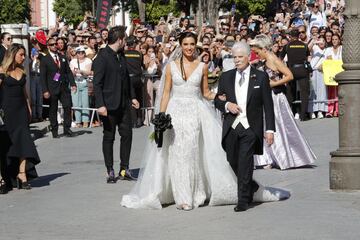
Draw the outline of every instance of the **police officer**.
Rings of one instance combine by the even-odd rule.
[[[143,57],[141,53],[135,49],[138,41],[135,36],[129,36],[126,41],[127,49],[124,53],[126,60],[131,83],[132,83],[135,93],[136,99],[138,99],[139,103],[142,103],[143,95],[143,83],[142,81]],[[137,128],[143,125],[142,113],[140,108],[135,110],[133,107],[132,111],[133,127]]]
[[[296,118],[298,118],[298,114],[300,113],[300,120],[303,121],[308,120],[307,111],[308,107],[310,82],[309,77],[309,71],[308,67],[306,63],[310,54],[308,48],[307,44],[299,40],[299,29],[293,29],[290,33],[291,40],[288,44],[285,49],[287,56],[287,63],[294,76],[294,81],[289,82],[287,95],[288,99]],[[292,103],[297,100],[301,100],[301,104],[294,104]],[[299,92],[299,98],[297,97]]]

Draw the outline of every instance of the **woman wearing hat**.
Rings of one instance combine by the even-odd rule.
[[[89,108],[88,83],[88,78],[92,73],[91,69],[92,61],[86,57],[85,53],[85,49],[83,46],[79,46],[76,50],[76,57],[70,61],[70,68],[74,76],[77,87],[77,91],[72,93],[72,99],[75,115],[75,119],[76,127],[81,127],[87,128],[89,125],[89,110],[85,110],[81,108]]]

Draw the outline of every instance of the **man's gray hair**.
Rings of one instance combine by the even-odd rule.
[[[243,51],[248,55],[250,55],[250,47],[247,43],[240,41],[241,42],[237,42],[233,45],[232,50],[233,51],[238,50]]]

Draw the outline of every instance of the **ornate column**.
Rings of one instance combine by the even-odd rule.
[[[339,84],[339,149],[331,153],[330,170],[330,189],[356,189],[360,190],[360,26],[360,1],[356,0],[346,0],[345,21],[346,21],[343,38],[343,67],[345,71],[337,75],[335,79]]]

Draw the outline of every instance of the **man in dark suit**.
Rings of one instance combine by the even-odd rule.
[[[215,106],[224,113],[222,140],[222,146],[226,152],[228,161],[238,178],[238,205],[233,209],[237,212],[247,210],[249,202],[252,202],[253,193],[257,191],[258,186],[252,179],[254,162],[253,154],[263,154],[263,137],[264,139],[263,116],[265,112],[266,128],[265,137],[267,144],[272,144],[275,128],[274,111],[268,75],[249,66],[250,48],[246,43],[239,42],[235,44],[232,49],[232,53],[236,68],[222,74],[219,83],[219,87],[218,94],[227,96],[225,102],[219,98],[215,98]]]
[[[50,99],[49,117],[53,138],[58,138],[58,124],[57,119],[58,101],[60,101],[64,110],[64,135],[68,137],[73,137],[74,133],[70,130],[71,124],[71,111],[72,103],[70,90],[69,85],[71,86],[71,91],[76,91],[76,86],[73,75],[70,69],[68,62],[65,57],[57,52],[56,46],[56,42],[54,38],[49,38],[47,43],[49,51],[49,53],[41,59],[40,64],[40,77],[42,85],[43,91],[43,95],[45,99]]]
[[[2,62],[5,55],[6,50],[11,46],[12,42],[12,38],[11,34],[7,32],[4,32],[0,34],[0,42],[1,40],[0,49],[0,66]]]
[[[135,97],[135,93],[131,83],[124,56],[122,52],[118,53],[124,47],[126,34],[124,26],[117,26],[109,29],[108,40],[108,45],[103,49],[99,53],[93,62],[94,80],[95,106],[98,108],[98,112],[103,122],[103,140],[102,144],[104,159],[108,174],[107,183],[115,183],[116,181],[113,166],[113,145],[115,137],[116,126],[121,137],[120,156],[121,161],[120,166],[119,179],[135,180],[129,169],[129,162],[132,140],[132,130],[131,105],[138,110],[139,104]]]

